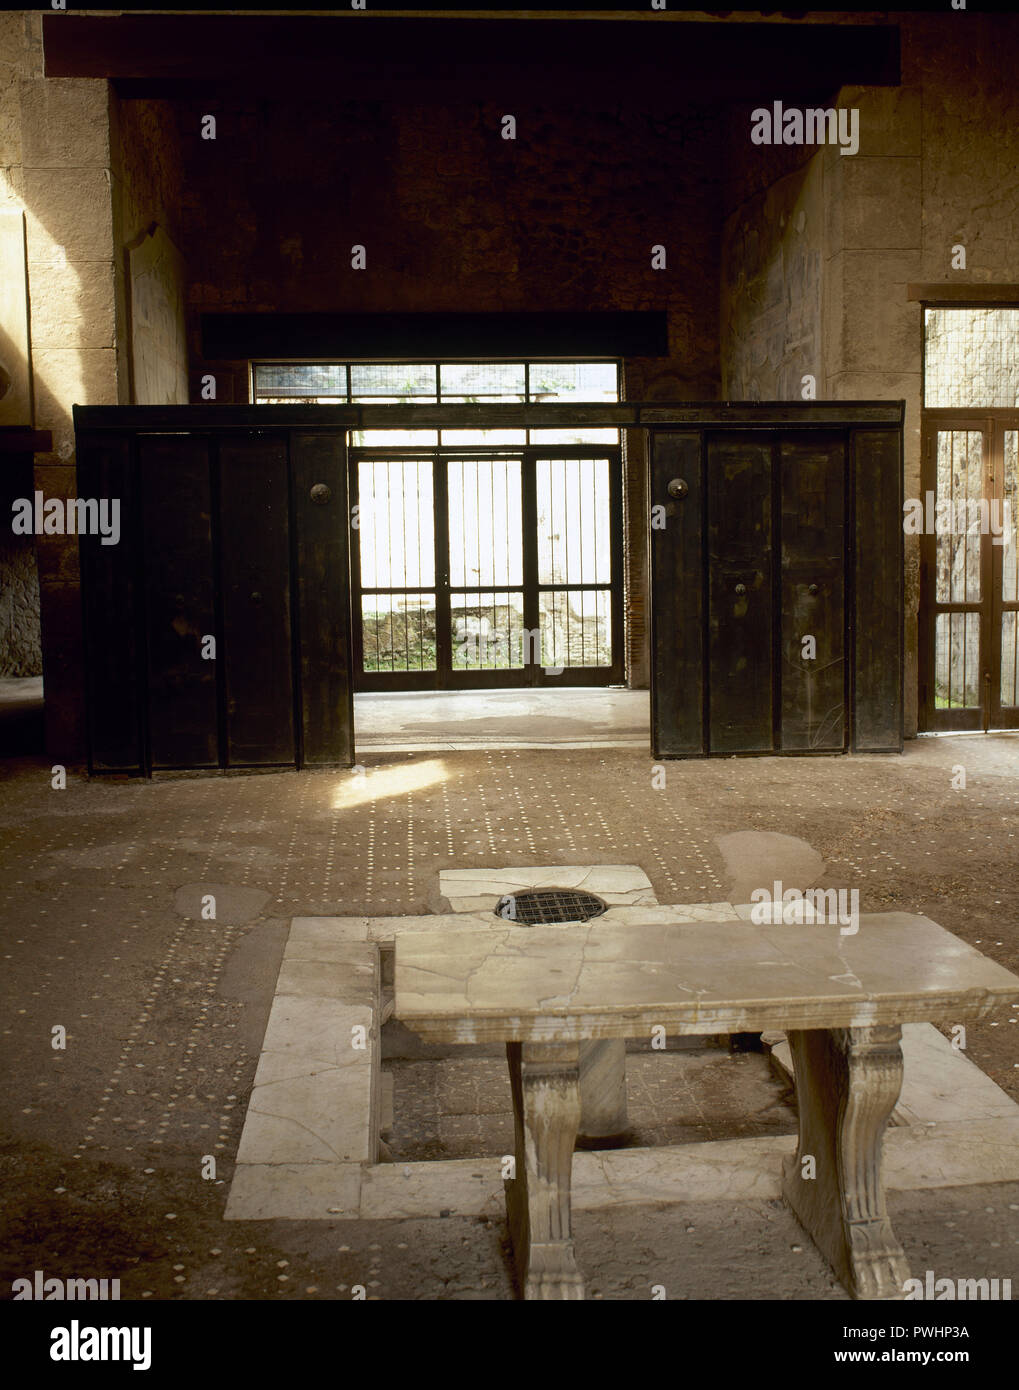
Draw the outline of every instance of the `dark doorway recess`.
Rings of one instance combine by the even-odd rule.
[[[762,402],[754,419],[744,405],[691,410],[687,429],[653,429],[651,512],[652,741],[655,757],[689,757],[858,751],[902,751],[902,404],[780,406]]]

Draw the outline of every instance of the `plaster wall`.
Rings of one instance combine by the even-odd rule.
[[[1017,27],[969,16],[964,34],[953,15],[902,15],[902,86],[892,89],[845,87],[832,103],[860,111],[860,146],[857,155],[844,156],[833,146],[805,152],[792,172],[783,163],[798,156],[770,148],[753,173],[727,184],[722,260],[720,313],[723,390],[726,397],[797,399],[807,360],[816,361],[818,399],[906,399],[904,496],[920,493],[922,362],[922,309],[906,297],[909,283],[1009,285],[1019,280],[1013,233],[1019,204],[1019,97],[1013,80],[1019,47]],[[906,733],[915,735],[917,722],[917,614],[919,599],[918,538],[906,536]],[[749,110],[730,136],[730,169],[742,170],[749,141]],[[952,270],[952,247],[966,246],[966,269]]]

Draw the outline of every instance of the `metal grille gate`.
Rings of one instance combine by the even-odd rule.
[[[355,683],[359,690],[392,690],[614,684],[623,681],[620,451],[587,444],[574,447],[359,449],[350,451],[357,539],[352,548]]]

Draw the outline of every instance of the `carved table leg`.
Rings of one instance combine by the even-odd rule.
[[[619,1139],[628,1129],[626,1086],[626,1043],[624,1039],[599,1039],[581,1042],[579,1057],[579,1074],[581,1105],[579,1136],[582,1140]]]
[[[584,1299],[583,1279],[577,1268],[571,1227],[571,1176],[573,1152],[580,1115],[579,1044],[506,1043],[513,1098],[516,1140],[515,1177],[506,1183],[507,1211],[519,1276],[525,1300]]]
[[[784,1161],[783,1194],[852,1297],[859,1299],[903,1299],[903,1284],[910,1276],[905,1257],[887,1216],[881,1170],[884,1129],[898,1099],[902,1080],[901,1030],[898,1025],[830,1030],[790,1031],[788,1036],[794,1064],[799,1123],[799,1142],[796,1156]]]

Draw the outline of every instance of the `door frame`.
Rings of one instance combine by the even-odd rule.
[[[981,537],[980,573],[981,599],[975,603],[939,602],[936,597],[936,535],[925,532],[920,535],[920,586],[918,624],[918,668],[919,672],[918,725],[919,732],[986,732],[992,729],[1019,728],[1019,707],[1001,706],[1001,618],[1005,611],[1019,612],[1019,601],[1001,598],[1003,546],[995,545],[989,532]],[[932,408],[923,410],[921,437],[921,504],[930,490],[937,501],[937,473],[936,444],[939,431],[975,431],[982,435],[982,495],[992,507],[1002,505],[1004,484],[1004,433],[1019,432],[1019,410],[1002,408]],[[941,710],[936,706],[936,621],[940,613],[979,612],[979,705],[958,710]]]
[[[432,460],[434,524],[434,586],[423,588],[393,587],[391,593],[434,593],[436,604],[436,666],[434,670],[365,672],[360,545],[350,545],[351,584],[350,589],[354,690],[361,693],[520,688],[559,688],[622,685],[625,675],[623,567],[622,446],[599,444],[584,445],[398,446],[349,446],[348,451],[350,506],[359,506],[359,462],[369,459]],[[568,667],[555,676],[539,663],[528,662],[522,667],[492,670],[453,669],[452,662],[452,630],[450,598],[453,593],[472,592],[474,587],[449,585],[449,534],[447,462],[468,458],[517,458],[521,461],[522,585],[488,586],[479,592],[521,592],[523,599],[523,626],[532,632],[539,627],[538,594],[547,590],[608,590],[612,654],[610,666]],[[607,458],[609,468],[610,546],[610,583],[546,585],[539,583],[537,566],[535,465],[538,458]]]

